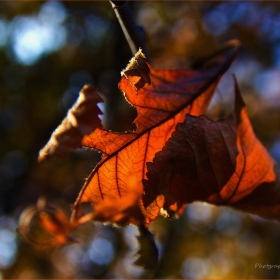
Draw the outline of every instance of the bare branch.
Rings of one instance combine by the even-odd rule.
[[[139,26],[137,26],[134,20],[128,1],[110,1],[118,19],[127,41],[134,56],[140,47],[143,51],[146,55],[145,35],[145,32],[143,28]]]

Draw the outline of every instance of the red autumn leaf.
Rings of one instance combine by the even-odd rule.
[[[98,115],[102,113],[96,104],[103,101],[99,95],[95,87],[86,84],[80,92],[78,100],[68,112],[66,117],[53,133],[48,143],[40,150],[39,155],[38,161],[42,161],[51,156],[56,155],[61,157],[65,157],[67,153],[70,149],[75,149],[81,146],[81,141],[84,135],[88,134],[93,131],[96,127],[101,126],[101,122]]]
[[[108,221],[123,225],[129,223],[142,224],[144,219],[147,226],[156,217],[157,213],[149,213],[144,210],[142,201],[143,187],[142,181],[146,178],[147,167],[146,163],[152,161],[156,153],[162,150],[178,123],[183,122],[186,114],[199,115],[205,111],[211,99],[217,84],[222,75],[228,68],[235,57],[239,48],[239,42],[233,41],[228,44],[226,48],[213,59],[205,64],[204,69],[196,70],[186,70],[182,69],[170,70],[155,70],[146,63],[145,57],[140,50],[130,62],[126,69],[122,72],[122,76],[119,86],[128,102],[136,108],[138,114],[135,123],[137,127],[136,131],[127,133],[116,133],[99,128],[89,135],[85,136],[82,141],[83,145],[100,151],[104,154],[102,159],[92,172],[86,181],[73,207],[72,219],[74,220],[81,215],[80,207],[82,203],[90,202],[94,208],[95,220]],[[108,215],[108,208],[112,215]],[[121,206],[125,204],[125,209]]]
[[[279,218],[280,198],[274,195],[280,192],[276,186],[276,176],[274,163],[266,150],[255,135],[247,115],[246,109],[236,83],[235,96],[235,112],[227,120],[213,121],[204,116],[187,116],[184,123],[178,124],[175,131],[167,142],[163,150],[157,153],[152,163],[148,163],[148,179],[144,183],[145,187],[144,204],[147,211],[155,212],[164,207],[163,213],[169,210],[175,211],[180,215],[187,204],[196,201],[204,201],[219,205],[229,205],[240,210],[244,210],[270,218]],[[161,196],[161,204],[157,202]]]

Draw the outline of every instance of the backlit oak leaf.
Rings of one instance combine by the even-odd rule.
[[[137,129],[133,132],[117,133],[98,128],[92,133],[84,137],[82,141],[83,145],[103,152],[103,158],[97,165],[87,179],[73,207],[72,220],[76,220],[80,213],[81,204],[89,202],[92,204],[94,211],[98,210],[99,215],[95,219],[111,222],[116,222],[116,217],[122,216],[121,223],[143,224],[142,218],[137,215],[141,211],[145,219],[146,226],[158,216],[158,210],[148,212],[144,209],[142,200],[143,188],[142,180],[146,179],[147,168],[146,163],[152,161],[156,153],[162,149],[174,130],[177,124],[184,121],[186,114],[199,115],[205,111],[212,97],[219,80],[235,58],[239,48],[239,42],[231,41],[224,50],[211,60],[206,62],[204,67],[199,70],[176,69],[172,70],[156,70],[146,63],[145,56],[140,50],[130,62],[126,69],[122,72],[122,76],[119,86],[128,102],[137,109],[137,115],[135,122]],[[100,206],[115,204],[120,205],[129,201],[131,196],[130,191],[135,192],[128,182],[132,182],[137,189],[136,193],[140,194],[135,204],[139,209],[135,211],[126,211],[125,216],[121,207],[115,207],[114,216],[108,217],[107,208]]]

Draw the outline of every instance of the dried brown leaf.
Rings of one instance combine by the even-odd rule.
[[[75,149],[81,147],[81,141],[84,135],[88,134],[93,131],[96,127],[101,126],[101,121],[97,115],[102,113],[96,104],[103,101],[99,95],[95,87],[86,84],[80,92],[78,100],[68,112],[66,117],[53,133],[50,139],[44,148],[40,149],[38,161],[40,162],[51,156],[55,155],[61,157],[65,157],[70,149]]]

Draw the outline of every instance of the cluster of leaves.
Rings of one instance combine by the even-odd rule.
[[[47,145],[40,151],[39,162],[53,155],[64,156],[68,150],[78,148],[82,146],[102,152],[102,158],[88,177],[74,205],[70,222],[59,211],[42,206],[26,211],[18,229],[30,241],[30,222],[36,215],[40,224],[52,237],[50,244],[59,245],[69,241],[68,233],[81,224],[90,220],[94,220],[121,225],[133,224],[139,226],[140,232],[154,246],[151,236],[147,229],[149,225],[160,214],[166,217],[182,214],[187,204],[196,201],[204,201],[218,205],[227,205],[268,218],[278,219],[279,198],[277,180],[279,178],[274,162],[254,134],[236,80],[235,84],[235,104],[233,114],[225,120],[213,121],[203,115],[209,104],[219,81],[238,53],[239,45],[238,41],[231,41],[196,69],[155,70],[148,63],[140,48],[123,72],[119,86],[128,102],[137,109],[137,116],[135,120],[136,130],[131,132],[117,133],[104,129],[98,116],[101,112],[96,104],[102,101],[95,87],[87,85],[81,90],[79,98],[59,127],[55,131]],[[86,203],[92,203],[93,213],[83,213],[81,206]],[[142,264],[141,257],[137,264]]]

